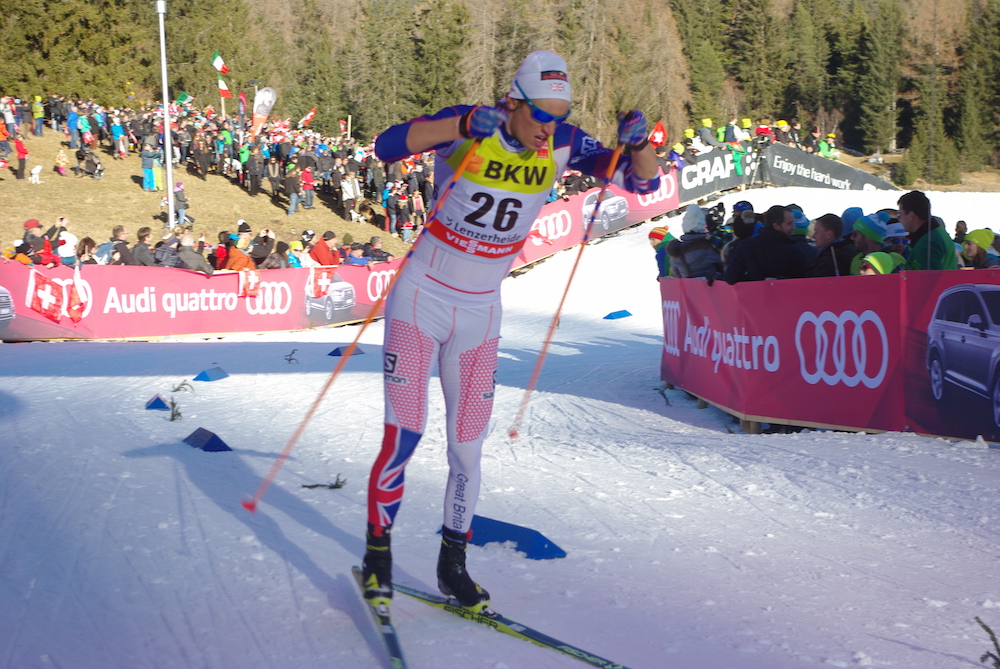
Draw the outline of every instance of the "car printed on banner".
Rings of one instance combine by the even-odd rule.
[[[327,321],[333,318],[335,311],[350,309],[355,306],[355,290],[353,286],[335,273],[325,294],[318,298],[313,296],[312,280],[307,281],[305,289],[305,315],[309,315],[314,311],[322,311]]]
[[[927,329],[927,366],[932,394],[937,401],[946,401],[950,386],[956,386],[991,400],[993,422],[1000,428],[1000,286],[964,284],[949,288],[941,293]]]
[[[624,197],[616,195],[608,191],[600,206],[595,224],[599,222],[605,231],[610,231],[612,223],[620,220],[626,217],[629,211],[628,202]],[[594,213],[594,209],[600,194],[600,190],[594,190],[585,196],[582,211],[584,225],[588,225]]]
[[[12,296],[9,290],[0,285],[0,327],[4,327],[15,318],[15,310]]]

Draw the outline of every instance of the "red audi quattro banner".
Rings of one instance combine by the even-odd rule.
[[[752,420],[855,429],[896,430],[963,438],[1000,441],[1000,271],[909,272],[886,276],[825,278],[743,283],[733,286],[696,280],[660,279],[665,333],[661,367],[662,379]]]
[[[85,265],[78,275],[64,267],[52,269],[29,268],[18,262],[0,262],[0,340],[149,338],[176,335],[274,331],[302,329],[363,320],[398,271],[403,259],[367,267],[351,266],[216,274],[210,277],[192,271],[167,268]],[[513,270],[580,243],[593,213],[599,188],[545,205],[520,253],[512,261]],[[612,187],[598,211],[591,234],[593,239],[635,224],[678,207],[676,173],[662,177],[660,190],[646,195],[634,195]]]
[[[788,423],[902,429],[902,382],[900,340],[900,302],[886,297],[898,295],[899,275],[878,277],[848,277],[743,283],[732,286],[719,281],[710,286],[705,281],[666,279],[660,280],[665,334],[661,371],[664,380],[751,419],[768,418]],[[896,416],[895,422],[885,425],[885,416]]]
[[[601,189],[594,189],[546,204],[535,221],[521,251],[516,257],[512,269],[531,263],[582,242],[587,225],[594,219],[590,234],[592,240],[679,208],[679,192],[677,186],[677,172],[672,170],[668,175],[660,174],[660,188],[653,193],[638,195],[620,189],[615,186],[610,186],[595,218],[594,210]]]
[[[98,339],[158,337],[173,335],[295,330],[365,319],[375,301],[386,290],[401,260],[365,267],[347,267],[271,270],[251,272],[217,273],[210,277],[197,272],[168,268],[86,265],[77,273],[65,267],[41,271],[16,262],[0,263],[0,338],[8,340],[51,339],[55,338]],[[69,317],[75,304],[75,318]]]

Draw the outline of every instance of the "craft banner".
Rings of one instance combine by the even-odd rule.
[[[847,190],[898,190],[894,185],[865,172],[836,161],[781,144],[772,144],[764,148],[746,152],[717,148],[697,156],[695,160],[685,165],[678,178],[680,203],[687,203],[696,201],[716,193],[752,184],[770,184],[776,186],[794,186],[817,187]]]
[[[829,188],[844,190],[899,190],[896,186],[871,174],[817,154],[813,154],[782,144],[772,144],[763,153],[758,181],[772,184],[776,186],[793,186]]]
[[[909,272],[884,276],[823,278],[708,285],[704,280],[660,279],[665,336],[661,365],[662,379],[750,420],[810,426],[909,431],[952,437],[1000,441],[1000,271],[949,272]]]

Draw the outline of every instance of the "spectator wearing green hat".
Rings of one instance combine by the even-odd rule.
[[[963,255],[968,264],[962,269],[987,269],[1000,267],[1000,259],[988,252],[991,248],[995,235],[990,229],[978,229],[966,233],[963,243]]]
[[[858,218],[854,223],[851,239],[859,253],[852,260],[850,274],[855,275],[861,274],[862,265],[864,260],[869,254],[881,251],[886,231],[886,224],[889,216],[882,212]]]
[[[881,275],[895,273],[901,270],[904,264],[904,259],[899,254],[879,251],[866,255],[861,264],[860,275]]]

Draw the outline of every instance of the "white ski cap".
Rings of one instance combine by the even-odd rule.
[[[524,99],[525,95],[533,100],[538,99],[558,99],[571,102],[571,88],[568,78],[566,61],[561,57],[551,51],[539,50],[531,53],[525,58],[516,73],[508,94],[509,98]]]

